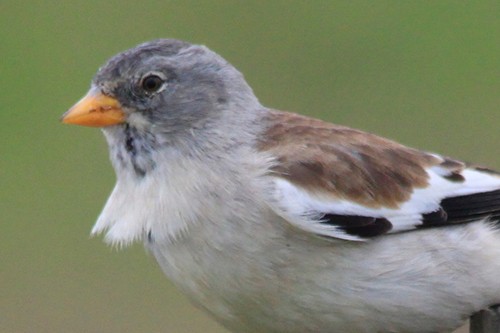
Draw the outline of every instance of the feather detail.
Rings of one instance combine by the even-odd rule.
[[[319,235],[351,240],[360,240],[385,234],[460,223],[472,222],[487,218],[493,221],[500,221],[500,176],[491,170],[470,166],[450,158],[409,148],[389,140],[356,130],[289,113],[273,111],[267,119],[269,125],[260,142],[259,149],[272,155],[276,161],[271,174],[274,185],[273,209],[290,222],[302,229]]]

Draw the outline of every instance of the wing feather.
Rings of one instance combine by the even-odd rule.
[[[274,184],[273,209],[291,223],[304,230],[323,236],[352,240],[361,240],[385,234],[488,219],[500,223],[500,175],[488,169],[469,166],[462,162],[435,154],[419,151],[371,134],[293,114],[276,111],[270,114],[268,131],[263,135],[259,149],[272,155],[275,161],[271,176]]]

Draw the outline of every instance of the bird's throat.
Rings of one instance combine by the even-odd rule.
[[[156,166],[155,157],[157,150],[157,140],[153,133],[145,130],[140,130],[128,124],[124,124],[110,129],[103,129],[108,142],[110,151],[110,157],[118,177],[121,173],[132,174],[139,178],[145,178]]]

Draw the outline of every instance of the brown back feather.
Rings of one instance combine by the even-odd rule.
[[[276,157],[276,164],[273,169],[276,174],[309,191],[318,194],[327,194],[371,207],[387,207],[396,208],[403,202],[409,199],[414,188],[422,188],[428,185],[428,175],[425,168],[442,163],[444,161],[434,155],[409,148],[392,141],[361,131],[286,112],[272,111],[267,118],[268,126],[259,143],[258,149],[270,153]],[[447,158],[447,163],[456,170],[457,164]]]

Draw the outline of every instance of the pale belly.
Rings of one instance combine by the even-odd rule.
[[[272,238],[272,245],[265,242],[239,247],[232,242],[225,247],[219,243],[214,246],[204,240],[196,239],[170,244],[147,244],[165,273],[195,304],[209,312],[221,323],[233,332],[371,332],[447,332],[457,327],[474,312],[500,300],[500,284],[493,278],[500,275],[500,256],[486,254],[485,247],[496,247],[496,254],[500,255],[500,238],[482,225],[478,223],[442,232],[433,230],[433,237],[425,231],[397,235],[382,237],[369,243],[327,242],[306,237]]]

